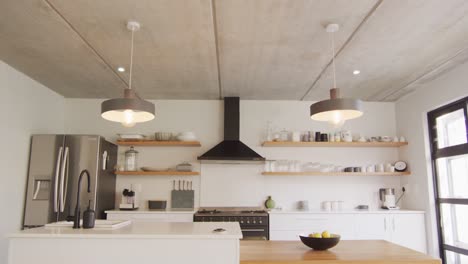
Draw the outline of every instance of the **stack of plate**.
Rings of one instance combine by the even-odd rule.
[[[158,141],[168,141],[172,139],[172,133],[168,132],[156,132],[155,135],[155,140]]]
[[[148,167],[141,167],[141,170],[146,171],[168,171],[168,168],[164,168]]]
[[[116,134],[118,135],[120,140],[143,140],[145,139],[145,135],[139,134]]]

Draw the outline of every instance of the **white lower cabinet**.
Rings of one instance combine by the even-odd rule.
[[[343,239],[352,239],[354,231],[354,224],[355,226],[353,215],[322,214],[270,214],[270,240],[297,240],[299,234],[308,234],[312,232],[321,232],[325,230],[328,230],[341,235]]]
[[[356,215],[356,239],[383,239],[421,252],[426,253],[426,238],[424,214],[400,214],[397,213],[393,214],[368,214]]]
[[[389,229],[391,224],[387,218],[392,217],[386,214],[358,214],[360,215],[355,215],[356,223],[355,235],[355,239],[362,240],[368,240],[383,239],[389,241],[391,240]]]
[[[193,222],[193,212],[187,213],[169,213],[171,212],[163,213],[117,213],[107,212],[107,220],[129,220],[141,222]]]
[[[312,213],[272,213],[270,216],[270,240],[297,240],[299,234],[308,234],[312,232],[320,232],[327,230],[332,233],[340,234],[343,240],[386,240],[421,252],[426,253],[426,245],[425,222],[423,213],[338,213],[334,214]]]
[[[419,251],[425,253],[427,252],[426,239],[425,219],[424,214],[417,214],[413,215],[405,214],[399,215],[394,215],[392,222],[392,234],[391,241],[397,244]]]

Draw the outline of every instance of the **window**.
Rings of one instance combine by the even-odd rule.
[[[434,190],[439,231],[440,254],[444,264],[468,264],[468,146],[468,122],[467,113],[468,97],[461,100],[435,110],[428,113],[429,128],[431,143],[431,152],[434,176]]]

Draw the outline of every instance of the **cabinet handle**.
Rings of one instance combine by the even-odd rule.
[[[394,218],[392,219],[393,231],[395,231],[395,222]]]
[[[387,228],[387,223],[385,222],[387,222],[385,217],[384,220],[384,229],[386,232]]]

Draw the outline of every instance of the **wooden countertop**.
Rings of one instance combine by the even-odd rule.
[[[299,241],[240,241],[240,264],[265,264],[272,263],[276,264],[283,263],[295,264],[314,263],[374,263],[378,264],[401,263],[420,263],[441,264],[440,260],[395,244],[381,240],[343,240],[335,247],[325,251],[315,251],[305,246]]]

